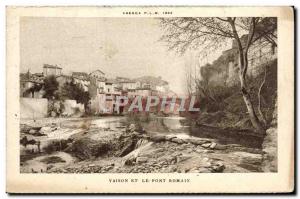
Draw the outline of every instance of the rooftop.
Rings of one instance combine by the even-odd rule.
[[[89,75],[87,73],[83,72],[72,72],[72,77],[79,79],[85,80],[89,80]]]
[[[63,68],[56,66],[58,65],[53,65],[45,64],[44,63],[43,68],[52,68],[57,69],[61,69]]]
[[[104,75],[106,74],[102,71],[98,69],[94,71],[89,74],[90,75],[94,73],[99,72]]]
[[[43,76],[40,76],[36,74],[32,74],[28,72],[26,73],[20,73],[20,81],[23,82],[28,82],[39,83],[43,83],[44,79]]]

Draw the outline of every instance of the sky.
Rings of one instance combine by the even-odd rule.
[[[21,20],[20,35],[21,59],[21,72],[27,72],[29,69],[31,73],[42,72],[43,64],[51,64],[61,66],[63,74],[69,74],[74,71],[77,72],[85,72],[89,73],[95,70],[100,69],[109,77],[123,76],[131,78],[139,77],[145,75],[160,76],[170,84],[170,88],[177,93],[181,94],[185,93],[184,78],[185,57],[168,51],[164,43],[159,41],[162,34],[158,19],[150,18],[59,18],[23,17]]]

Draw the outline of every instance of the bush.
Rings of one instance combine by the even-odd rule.
[[[55,76],[53,75],[49,76],[44,79],[44,87],[45,93],[43,97],[44,97],[48,99],[58,99],[59,97],[57,92],[59,84],[57,81]]]
[[[208,124],[210,123],[223,126],[227,124],[230,125],[235,125],[235,122],[239,122],[239,126],[249,126],[249,119],[246,106],[241,93],[239,85],[235,85],[230,87],[222,86],[216,86],[208,85],[205,94],[203,92],[199,92],[200,103],[200,108],[201,112],[199,120],[203,122]],[[267,72],[266,81],[261,93],[261,100],[262,111],[266,118],[269,123],[271,121],[277,96],[277,60],[273,60],[273,61],[265,64],[262,68],[267,67]],[[257,112],[258,98],[258,90],[264,77],[264,70],[257,77],[253,78],[248,78],[247,81],[252,102]],[[222,112],[226,113],[225,115],[219,114],[216,115],[210,113],[217,113],[218,112]],[[207,115],[203,114],[204,111],[211,114]],[[227,114],[228,112],[231,116]]]
[[[43,152],[44,151],[49,154],[57,151],[62,151],[66,149],[72,141],[71,139],[64,140],[64,139],[62,140],[57,140],[53,141],[43,148]]]
[[[76,84],[73,80],[70,82],[66,82],[63,86],[60,94],[62,99],[69,99],[76,100],[77,103],[83,103],[86,110],[89,104],[90,98],[89,92],[84,91],[84,89],[78,84]]]
[[[75,156],[81,160],[84,160],[93,158],[101,156],[106,154],[113,150],[113,145],[111,142],[107,141],[108,142],[96,141],[86,137],[83,138],[75,141],[74,141],[71,146],[66,149],[67,152],[71,153]]]

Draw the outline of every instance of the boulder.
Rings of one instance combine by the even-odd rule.
[[[136,131],[136,127],[135,124],[130,124],[127,130],[127,132],[132,132]]]
[[[191,158],[193,156],[183,155],[181,156],[177,156],[176,159],[176,163],[178,163],[186,160]]]
[[[223,172],[225,168],[225,165],[221,162],[217,162],[213,164],[210,169],[211,169],[212,172],[217,173]]]
[[[51,110],[51,115],[50,113],[51,117],[56,117],[57,116],[56,112],[52,111]]]
[[[238,151],[236,152],[231,153],[241,158],[244,158],[250,160],[250,159],[260,161],[262,160],[262,155],[260,154],[249,153],[247,152]]]
[[[148,161],[148,158],[146,157],[137,157],[136,159],[136,163],[144,163]]]
[[[149,142],[147,139],[142,139],[138,140],[135,147],[136,149],[142,146],[143,146]]]
[[[38,132],[34,129],[30,129],[28,133],[30,134],[34,134]]]
[[[20,124],[20,129],[21,133],[29,133],[29,131],[33,128],[31,126],[24,124]]]
[[[127,139],[126,139],[123,144],[123,146],[119,154],[120,157],[122,157],[128,154],[135,149],[136,143],[136,141],[135,140]]]
[[[166,137],[164,135],[160,135],[158,134],[156,135],[152,135],[150,136],[150,140],[154,141],[155,142],[161,142],[166,140]]]
[[[192,139],[188,139],[188,143],[189,142],[195,145],[201,145],[209,142],[210,141],[200,139],[196,139],[190,138]]]
[[[40,133],[46,134],[51,132],[52,131],[51,127],[48,126],[44,126],[46,127],[42,127],[40,130]]]
[[[165,138],[166,141],[170,141],[174,138],[176,138],[176,136],[170,135],[166,135]]]
[[[214,148],[214,149],[219,150],[225,150],[228,148],[226,147],[228,146],[224,145],[217,144]]]
[[[217,144],[216,143],[212,143],[210,146],[211,149],[214,149],[215,148]]]
[[[200,145],[205,148],[207,148],[211,146],[211,143],[207,143]]]
[[[203,153],[203,149],[199,149],[197,148],[196,147],[195,152],[199,153]]]
[[[263,152],[264,152],[262,164],[262,170],[266,172],[276,172],[277,170],[277,128],[269,128],[266,132],[266,136],[262,145]]]
[[[208,168],[202,167],[198,169],[198,173],[211,173],[211,170]]]
[[[133,158],[128,158],[124,160],[123,164],[126,165],[131,166],[135,164],[135,161],[136,159],[132,157]]]
[[[173,138],[171,141],[176,143],[181,144],[185,143],[185,141],[181,139],[176,137],[177,138]]]

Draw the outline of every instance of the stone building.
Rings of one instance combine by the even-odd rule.
[[[84,72],[73,72],[72,75],[72,77],[75,83],[79,85],[83,88],[85,92],[88,92],[90,83],[90,78],[88,74]]]
[[[55,76],[60,76],[62,73],[62,68],[57,66],[58,65],[54,65],[44,64],[43,67],[43,75],[46,76],[54,75]]]
[[[40,74],[32,74],[28,71],[27,73],[21,73],[20,76],[20,97],[35,98],[42,98],[44,93],[43,88],[43,76]]]

